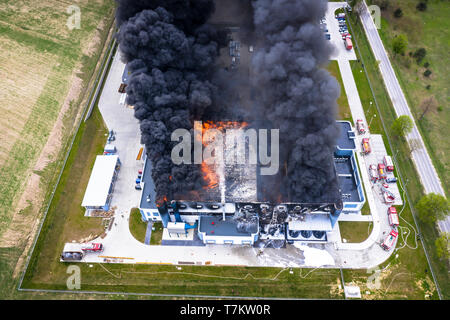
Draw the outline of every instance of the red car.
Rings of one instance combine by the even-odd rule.
[[[351,50],[353,48],[351,39],[348,37],[346,37],[344,42],[345,44],[345,46],[347,50]]]
[[[104,248],[102,243],[87,243],[87,244],[83,244],[81,250],[84,252],[102,252]]]

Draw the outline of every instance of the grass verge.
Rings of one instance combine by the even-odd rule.
[[[147,227],[147,223],[143,222],[141,214],[138,208],[133,208],[131,211],[129,221],[129,225],[130,231],[134,238],[139,241],[143,243],[145,239]]]
[[[353,121],[346,93],[344,88],[342,79],[340,71],[338,64],[336,60],[331,60],[327,68],[331,75],[335,77],[338,82],[340,86],[340,96],[337,101],[338,107],[339,107],[338,118],[340,120],[345,120],[349,121],[353,124]]]
[[[368,238],[373,226],[372,222],[358,222],[350,221],[352,222],[344,221],[339,221],[339,227],[341,238],[346,240],[346,242],[353,243],[358,243],[362,242]]]
[[[152,231],[150,244],[153,245],[160,245],[162,241],[163,227],[161,222],[155,222],[154,224],[153,222],[153,227],[156,229]]]

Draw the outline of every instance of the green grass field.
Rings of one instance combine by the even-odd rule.
[[[370,222],[355,222],[339,221],[339,227],[342,240],[343,239],[350,243],[358,243],[362,242],[368,238],[372,230],[373,224]]]
[[[80,206],[96,156],[102,153],[107,132],[99,111],[95,108],[90,119],[81,125],[68,160],[45,221],[28,269],[34,276],[46,278],[51,276],[51,271],[59,262],[59,256],[65,242],[78,241],[83,238],[102,235],[103,231],[102,218],[84,218],[84,209]]]
[[[340,96],[337,101],[338,107],[339,107],[338,118],[340,120],[345,120],[350,121],[353,125],[353,121],[348,102],[347,96],[344,88],[340,71],[338,64],[336,60],[332,60],[327,67],[327,69],[330,73],[331,75],[335,77],[338,82],[340,86]]]
[[[158,222],[155,222],[152,226],[156,229],[152,231],[152,233],[150,243],[152,245],[160,245],[162,241],[163,229],[162,223]]]
[[[143,243],[144,243],[146,232],[147,227],[147,223],[143,222],[141,214],[138,208],[133,208],[131,211],[129,221],[129,225],[130,231],[134,238],[139,241]]]
[[[6,230],[12,221],[16,206],[40,154],[48,140],[64,101],[69,92],[67,110],[62,124],[64,129],[57,138],[62,142],[66,142],[73,132],[74,119],[79,113],[79,105],[84,96],[82,90],[87,87],[98,60],[102,42],[107,34],[112,20],[113,1],[106,0],[98,1],[82,1],[78,3],[82,13],[81,29],[69,30],[65,25],[69,16],[66,12],[67,4],[55,0],[33,1],[9,1],[1,0],[0,5],[0,42],[1,54],[0,65],[1,75],[3,79],[1,87],[3,93],[0,98],[0,110],[3,115],[0,121],[0,191],[0,236]],[[45,174],[50,175],[55,171],[51,170],[45,171],[45,164],[37,164],[40,169],[35,173],[39,176]],[[45,195],[47,185],[43,182],[35,192],[40,196]],[[48,165],[58,160],[58,150],[53,150]],[[76,81],[80,81],[81,87],[70,92]],[[35,214],[40,208],[30,208]],[[51,142],[56,148],[57,140]]]

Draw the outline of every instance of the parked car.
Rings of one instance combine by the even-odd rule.
[[[116,154],[117,150],[117,149],[114,145],[110,144],[106,144],[104,149],[104,153],[102,154],[107,155],[111,155]]]
[[[109,142],[115,141],[115,132],[112,130],[110,130],[109,133],[107,140]]]
[[[389,183],[395,183],[397,182],[397,178],[395,177],[388,177],[390,178],[386,178],[386,182]]]

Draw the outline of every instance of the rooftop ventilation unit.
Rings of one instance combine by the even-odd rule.
[[[300,232],[300,233],[302,237],[307,239],[311,237],[312,233],[311,231],[304,230]]]
[[[325,232],[323,231],[314,231],[312,232],[315,238],[320,239],[324,236]]]

